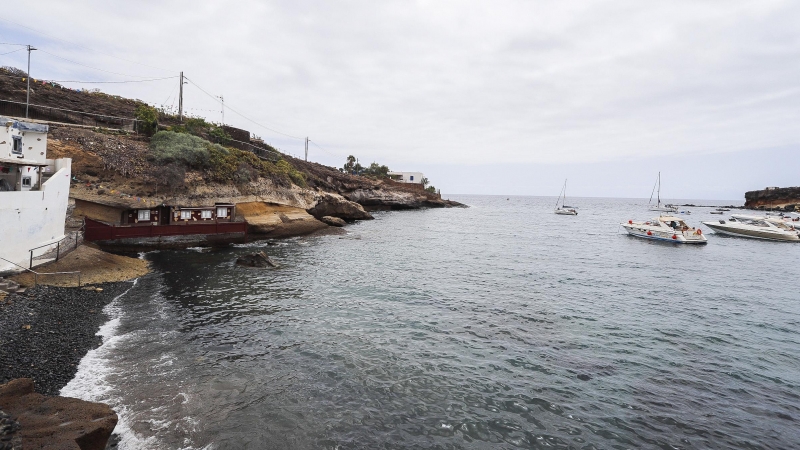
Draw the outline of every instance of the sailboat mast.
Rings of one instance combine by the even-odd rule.
[[[658,191],[657,204],[659,208],[660,206],[660,172],[659,170],[658,177]]]

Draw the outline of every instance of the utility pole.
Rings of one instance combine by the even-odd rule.
[[[27,45],[28,59],[27,82],[26,110],[25,117],[28,118],[29,114],[28,109],[29,111],[30,89],[30,59],[31,51],[38,50],[30,45]]]
[[[308,153],[309,141],[308,137],[306,137],[305,142],[305,160],[307,163],[308,159]]]
[[[179,121],[182,122],[183,116],[183,92],[184,78],[183,71],[181,71],[180,74],[179,98]]]
[[[222,106],[221,115],[222,113],[222,125],[226,124],[224,123],[224,98],[221,94],[218,98],[220,99]]]

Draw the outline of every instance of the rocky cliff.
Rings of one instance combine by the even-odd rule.
[[[338,218],[348,222],[373,219],[368,211],[383,210],[397,210],[461,206],[456,202],[441,199],[439,195],[423,190],[420,185],[407,185],[391,181],[344,174],[334,168],[299,160],[283,154],[282,158],[302,175],[304,183],[299,185],[285,177],[275,176],[260,176],[246,182],[221,182],[212,180],[202,171],[190,169],[179,173],[164,173],[160,167],[148,158],[149,148],[147,138],[131,134],[100,132],[95,130],[63,126],[53,126],[49,135],[48,154],[50,158],[69,157],[73,159],[73,173],[75,180],[71,189],[71,197],[104,204],[134,203],[144,205],[177,204],[187,206],[204,206],[216,203],[232,203],[244,206],[241,217],[251,223],[250,233],[277,237],[305,234],[328,226],[320,220],[324,217]],[[162,177],[177,177],[177,182],[164,183]],[[261,202],[264,207],[246,206]]]
[[[762,190],[749,191],[745,193],[745,207],[756,209],[782,209],[786,211],[795,211],[800,205],[800,187],[795,187],[779,188],[775,187]]]

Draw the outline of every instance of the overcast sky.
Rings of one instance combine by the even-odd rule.
[[[358,156],[362,164],[377,161],[397,170],[420,170],[445,193],[557,195],[564,178],[569,178],[573,195],[648,197],[658,170],[664,179],[663,195],[674,198],[741,199],[744,191],[774,185],[800,185],[800,2],[782,1],[482,1],[211,2],[205,1],[69,2],[40,0],[6,11],[0,19],[0,42],[32,44],[42,49],[33,54],[32,77],[44,79],[102,81],[175,76],[181,69],[194,84],[186,85],[185,106],[189,112],[221,122],[220,106],[195,86],[226,99],[225,123],[245,128],[295,156],[303,153],[305,136],[323,148],[312,145],[309,159],[340,167],[349,153]],[[176,106],[177,78],[162,81],[109,85],[65,84],[74,87],[93,87],[160,105]],[[0,64],[25,68],[25,51],[0,55]],[[18,47],[0,45],[0,54]]]

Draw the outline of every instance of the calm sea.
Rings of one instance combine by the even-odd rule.
[[[622,234],[620,221],[652,218],[642,200],[570,198],[581,213],[576,217],[553,215],[554,198],[455,196],[471,208],[378,213],[375,220],[349,226],[340,234],[292,239],[271,247],[262,242],[220,249],[152,252],[143,255],[156,269],[106,308],[113,320],[103,327],[104,345],[85,356],[77,376],[61,394],[110,403],[119,413],[122,449],[283,449],[692,448],[800,448],[800,245],[721,237],[707,230],[708,246],[694,247],[645,241]],[[280,269],[249,269],[234,265],[237,255],[262,249],[280,264]],[[689,224],[717,218],[706,208],[690,208]]]

